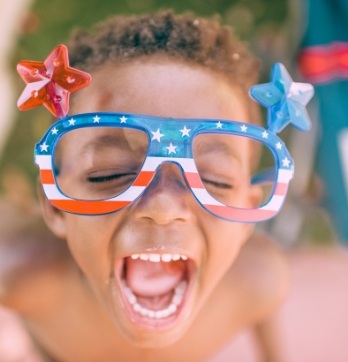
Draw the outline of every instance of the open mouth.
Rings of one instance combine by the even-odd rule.
[[[120,280],[120,287],[122,296],[127,310],[132,321],[144,327],[156,328],[167,327],[176,321],[182,313],[188,297],[195,268],[193,261],[184,255],[178,254],[164,254],[145,253],[141,254],[133,254],[127,257],[123,258],[117,268],[118,280]]]

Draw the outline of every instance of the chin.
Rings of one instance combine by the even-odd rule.
[[[143,349],[160,350],[171,346],[175,344],[182,338],[183,338],[189,326],[173,326],[171,329],[161,333],[155,332],[144,331],[134,330],[131,331],[129,330],[124,334],[125,338],[130,344],[136,348]]]

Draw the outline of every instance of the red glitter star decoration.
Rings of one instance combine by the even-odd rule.
[[[68,51],[66,46],[62,45],[58,45],[49,55],[44,62],[32,61],[22,61],[17,64],[17,71],[27,85],[18,100],[17,105],[20,110],[27,110],[38,106],[43,105],[54,115],[59,118],[63,118],[68,114],[69,106],[69,97],[71,93],[88,85],[91,81],[91,75],[82,71],[69,67]]]

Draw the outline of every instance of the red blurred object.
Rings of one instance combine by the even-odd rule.
[[[27,110],[38,106],[43,105],[54,115],[59,118],[63,118],[68,114],[69,106],[69,97],[71,93],[90,84],[91,80],[91,75],[85,72],[69,67],[68,51],[66,46],[62,45],[58,45],[49,55],[44,62],[32,61],[22,61],[17,64],[17,71],[27,85],[18,100],[17,105],[20,110]]]

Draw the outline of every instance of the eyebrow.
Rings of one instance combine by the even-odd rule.
[[[225,154],[232,157],[239,162],[241,161],[237,154],[236,154],[235,150],[231,149],[231,147],[225,142],[210,142],[206,141],[202,143],[200,142],[199,142],[197,147],[197,151],[194,153],[204,154],[202,155],[214,152],[224,153]]]
[[[105,135],[105,134],[96,137],[82,147],[80,154],[83,154],[91,150],[96,150],[113,147],[112,148],[118,147],[120,149],[128,149],[134,151],[135,149],[139,149],[143,148],[147,150],[148,144],[145,139],[141,137],[137,137],[137,135],[124,134],[120,135]]]
[[[91,149],[100,149],[108,147],[112,147],[117,146],[121,148],[128,146],[129,148],[129,144],[124,137],[112,135],[102,135],[97,137],[83,146],[81,150],[81,154],[87,152]]]
[[[77,156],[79,157],[83,156],[87,154],[91,151],[106,148],[113,147],[117,146],[117,147],[121,148],[128,145],[124,138],[115,136],[107,135],[102,135],[97,137],[90,142],[88,142],[81,147],[81,149],[78,149],[78,152]],[[55,159],[54,166],[55,172],[58,176],[62,168],[62,155],[56,151],[54,161]]]

